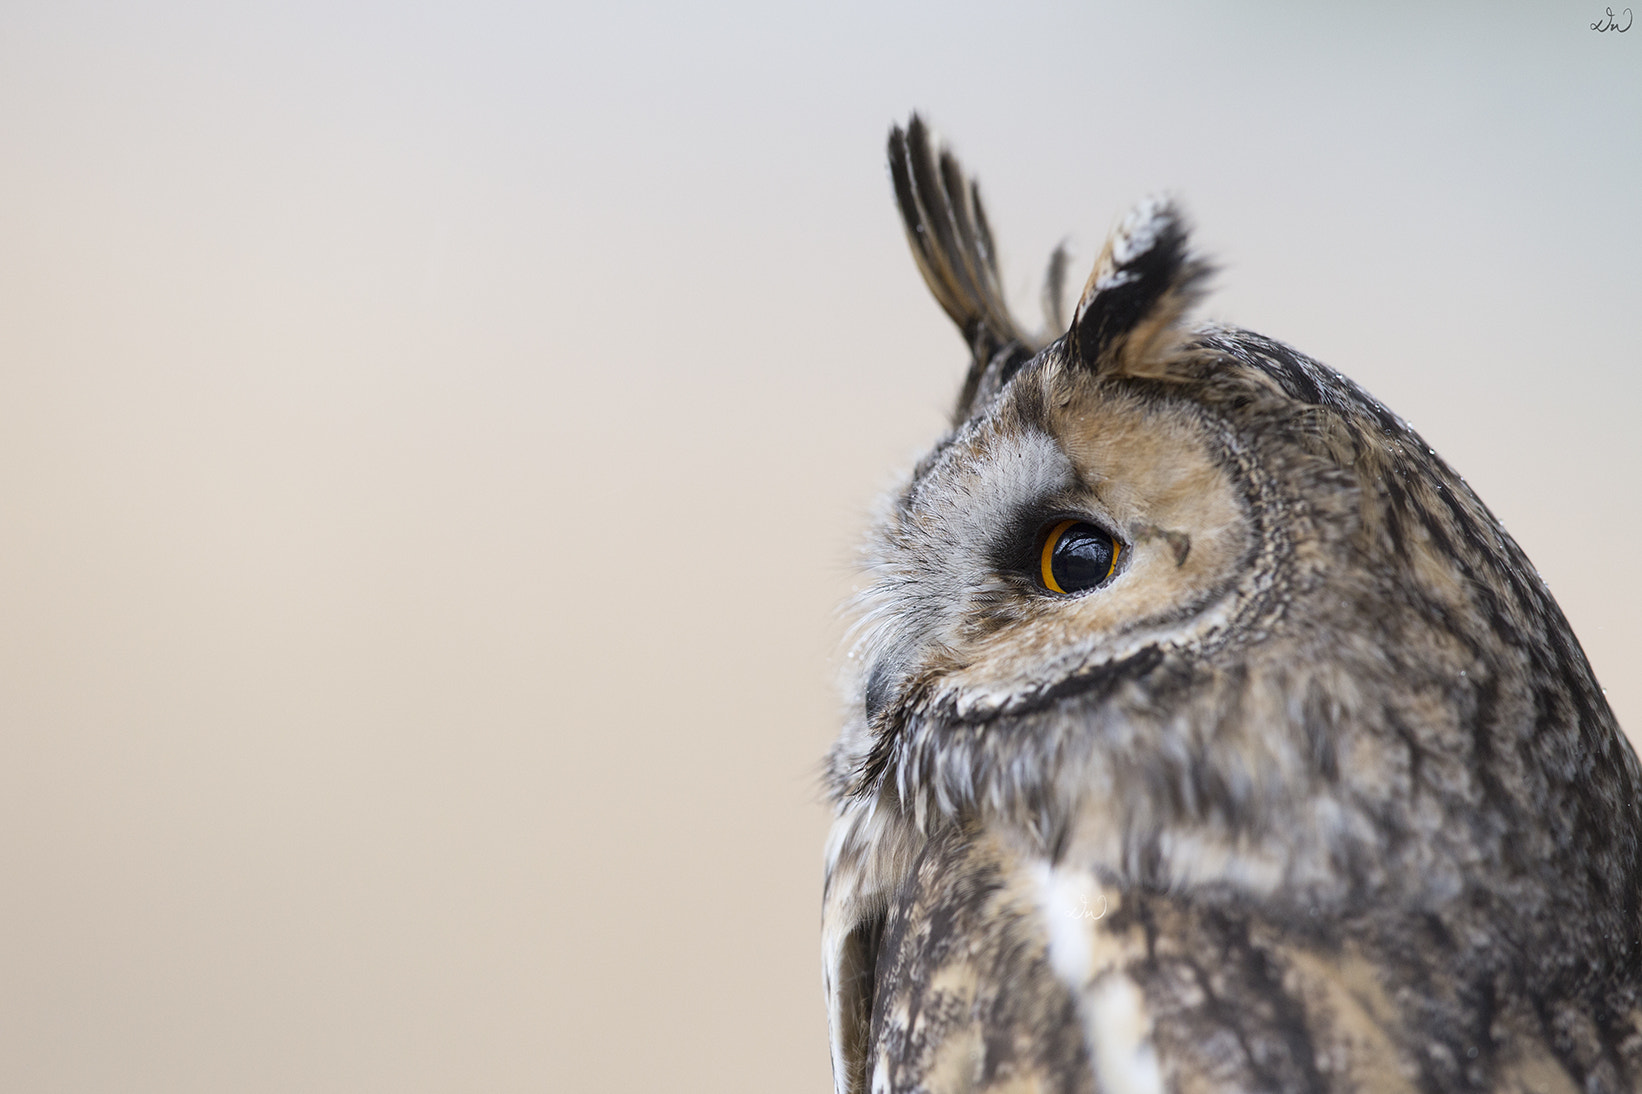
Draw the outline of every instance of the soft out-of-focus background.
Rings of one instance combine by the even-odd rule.
[[[1291,342],[1357,377],[1420,428],[1506,520],[1563,601],[1627,727],[1642,728],[1641,432],[1642,32],[1594,33],[1597,3],[1402,5],[828,5],[19,2],[0,12],[0,1088],[10,1091],[826,1090],[817,946],[821,810],[814,776],[836,720],[831,682],[853,545],[873,493],[939,430],[964,354],[907,259],[880,156],[888,123],[924,109],[984,181],[1013,293],[1031,310],[1043,257],[1064,236],[1083,264],[1130,201],[1159,187],[1181,195],[1225,268],[1208,312]]]

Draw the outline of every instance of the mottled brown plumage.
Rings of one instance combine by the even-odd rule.
[[[954,426],[885,506],[870,543],[850,685],[856,710],[829,759],[828,787],[838,815],[829,845],[824,940],[836,1080],[839,1091],[1553,1091],[1633,1090],[1642,1074],[1642,775],[1563,616],[1526,557],[1467,486],[1407,425],[1343,376],[1257,334],[1185,323],[1209,273],[1170,202],[1144,202],[1107,243],[1065,333],[1035,340],[1006,314],[979,194],[916,121],[891,137],[892,176],[921,271],[972,349]],[[1118,562],[1101,584],[1063,594],[1044,585],[1045,534],[1072,519],[1111,535]]]

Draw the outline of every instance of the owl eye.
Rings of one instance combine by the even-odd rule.
[[[1043,586],[1049,591],[1060,594],[1076,593],[1098,586],[1114,573],[1122,546],[1111,534],[1090,523],[1073,520],[1063,520],[1052,526],[1045,535],[1040,556],[1040,575]]]

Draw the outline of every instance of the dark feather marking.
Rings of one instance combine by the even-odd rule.
[[[1241,1019],[1246,1013],[1247,1001],[1235,1008],[1229,1005],[1215,992],[1209,977],[1198,960],[1186,959],[1183,963],[1206,1001],[1206,1010],[1217,1026],[1230,1032],[1238,1045],[1244,1060],[1260,1081],[1264,1089],[1273,1090],[1281,1089],[1277,1076],[1262,1064],[1244,1030]],[[1223,953],[1214,956],[1225,958]]]
[[[1032,356],[1025,347],[1012,343],[1003,349],[988,365],[988,372],[993,374],[985,378],[991,381],[983,386],[999,390],[1032,360]]]
[[[935,154],[926,125],[914,114],[905,130],[893,127],[887,144],[893,187],[914,258],[932,294],[961,332],[971,351],[971,361],[954,415],[954,424],[963,422],[974,409],[981,384],[990,368],[1013,373],[1038,348],[1024,335],[1010,313],[999,276],[995,246],[978,187],[966,180],[959,164],[949,151]]]
[[[894,683],[894,672],[891,666],[882,659],[873,666],[864,691],[864,711],[869,722],[876,720],[890,696]]]
[[[877,960],[886,920],[884,911],[866,918],[846,938],[840,972],[846,979],[834,987],[842,997],[842,1026],[839,1032],[842,1055],[852,1073],[848,1088],[852,1094],[864,1094],[868,1087],[871,1063],[870,1052],[871,1022],[874,1009],[877,978]]]
[[[1048,261],[1042,300],[1046,330],[1057,333],[1066,329],[1066,319],[1064,313],[1065,280],[1069,256],[1064,243],[1056,245]]]
[[[1393,711],[1387,710],[1387,723],[1405,746],[1408,758],[1409,794],[1409,802],[1417,802],[1421,794],[1424,781],[1423,766],[1425,751],[1408,725]]]
[[[1183,297],[1188,302],[1200,293],[1212,270],[1208,263],[1191,255],[1187,246],[1189,234],[1183,217],[1171,204],[1163,205],[1142,229],[1154,233],[1148,247],[1124,261],[1116,262],[1108,277],[1090,288],[1076,313],[1066,341],[1070,361],[1094,369],[1105,369],[1124,338],[1151,315],[1171,293]]]
[[[1274,1028],[1286,1043],[1291,1061],[1298,1071],[1303,1090],[1321,1092],[1327,1089],[1316,1064],[1316,1051],[1304,1007],[1283,988],[1281,972],[1274,969],[1269,955],[1251,939],[1247,920],[1236,920],[1230,925],[1238,947],[1242,952],[1255,987],[1270,1003],[1275,1015]]]
[[[1302,704],[1302,725],[1307,737],[1314,767],[1324,780],[1331,783],[1336,782],[1339,776],[1338,759],[1335,742],[1338,730],[1332,710],[1333,702],[1316,679],[1308,682]]]
[[[1470,721],[1472,749],[1472,771],[1482,786],[1484,799],[1493,818],[1508,817],[1513,813],[1511,796],[1501,782],[1496,767],[1493,733],[1497,724],[1500,690],[1498,681],[1491,676],[1474,683],[1476,710]],[[1502,861],[1512,873],[1520,873],[1526,865],[1520,858],[1522,849],[1515,840],[1506,839],[1499,844]]]
[[[1478,988],[1472,1016],[1471,1035],[1479,1054],[1478,1064],[1486,1073],[1494,1068],[1495,1047],[1493,1037],[1493,1026],[1499,1014],[1499,1001],[1495,980],[1484,978]]]
[[[1028,696],[1008,703],[994,711],[975,711],[961,716],[954,711],[944,715],[943,720],[956,724],[984,725],[995,721],[1005,715],[1024,715],[1046,709],[1055,704],[1071,698],[1089,698],[1097,701],[1109,694],[1123,681],[1145,677],[1164,661],[1163,651],[1156,646],[1146,646],[1132,655],[1078,672]]]

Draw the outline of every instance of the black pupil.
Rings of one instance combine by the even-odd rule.
[[[1053,577],[1063,590],[1072,592],[1093,587],[1105,580],[1112,568],[1116,546],[1111,536],[1093,525],[1080,523],[1069,528],[1060,536],[1053,549],[1050,564]]]

